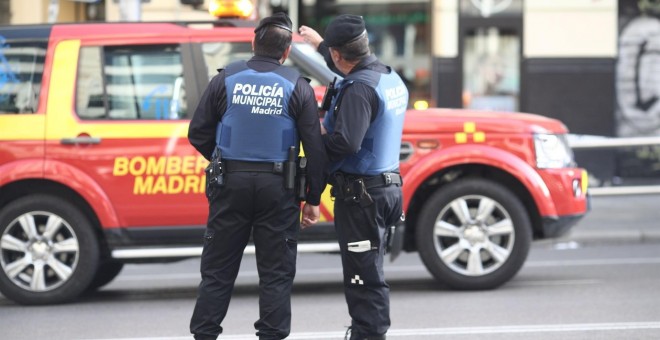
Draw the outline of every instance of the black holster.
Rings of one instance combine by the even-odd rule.
[[[307,189],[307,159],[304,157],[299,157],[297,170],[296,175],[296,196],[297,200],[302,201],[306,201]]]
[[[293,190],[296,183],[296,179],[297,165],[296,166],[297,156],[295,146],[291,146],[288,151],[288,156],[285,167],[284,172],[285,176],[285,180],[284,185],[287,190]]]
[[[393,262],[400,254],[403,249],[405,233],[405,214],[402,213],[400,218],[395,225],[389,227],[387,233],[386,248],[386,252],[390,252],[390,261]]]
[[[224,166],[221,158],[221,154],[220,149],[216,147],[215,151],[208,166],[207,166],[205,170],[206,174],[206,181],[207,191],[209,187],[220,187],[224,185]]]
[[[341,173],[335,173],[330,183],[333,185],[331,193],[335,198],[344,200],[346,202],[352,202],[358,204],[363,207],[367,207],[373,204],[373,200],[367,191],[364,180],[363,178],[354,178],[345,176]]]

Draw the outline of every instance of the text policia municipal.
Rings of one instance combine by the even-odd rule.
[[[232,104],[245,105],[251,105],[252,107],[251,113],[256,114],[263,114],[278,115],[282,114],[282,101],[284,97],[284,89],[276,83],[272,86],[268,85],[260,85],[236,83],[233,89]]]

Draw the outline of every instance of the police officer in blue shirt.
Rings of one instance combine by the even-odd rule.
[[[326,156],[320,132],[317,103],[311,85],[295,70],[281,65],[289,55],[292,38],[291,21],[284,13],[277,13],[262,20],[256,29],[253,44],[254,57],[247,61],[240,61],[228,65],[213,78],[205,91],[191,121],[188,134],[190,143],[211,162],[207,172],[207,197],[209,201],[209,213],[201,262],[202,280],[199,287],[197,301],[190,324],[190,329],[196,339],[215,339],[222,331],[221,324],[226,314],[244,250],[252,234],[256,250],[257,265],[260,279],[259,318],[254,325],[259,339],[284,339],[289,335],[291,322],[290,294],[295,273],[298,234],[300,227],[300,206],[290,186],[290,166],[299,166],[291,160],[291,154],[297,159],[301,140],[306,152],[308,184],[306,202],[303,207],[302,226],[306,227],[318,221],[320,198],[324,185],[323,175]]]
[[[402,181],[399,172],[399,157],[404,117],[408,101],[408,91],[400,76],[370,53],[369,42],[364,20],[357,15],[340,15],[331,21],[325,30],[325,41],[315,30],[302,25],[299,33],[324,56],[329,67],[345,77],[335,86],[336,90],[322,125],[325,131],[323,138],[331,165],[330,183],[335,200],[335,224],[340,246],[343,267],[345,295],[352,322],[345,338],[353,340],[383,340],[390,325],[389,308],[389,287],[384,278],[383,263],[387,231],[402,220]]]

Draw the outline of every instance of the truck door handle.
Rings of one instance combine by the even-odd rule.
[[[78,136],[80,137],[70,138],[65,138],[61,139],[61,144],[66,145],[81,145],[100,144],[101,140],[101,138],[92,137],[88,136]]]

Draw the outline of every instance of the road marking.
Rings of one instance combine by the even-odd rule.
[[[578,260],[556,261],[527,261],[524,266],[532,268],[541,267],[589,266],[622,265],[660,264],[660,258],[633,258],[629,259],[596,259]],[[201,280],[200,273],[194,273],[166,274],[154,274],[146,275],[142,274],[134,275],[127,273],[121,275],[117,277],[116,281],[181,280]],[[332,274],[342,274],[342,268],[326,268],[314,269],[298,268],[297,272],[297,276]],[[386,273],[409,272],[426,272],[426,267],[419,265],[411,266],[385,266]],[[239,277],[258,277],[257,271],[239,271]]]
[[[587,279],[585,280],[553,280],[531,281],[520,280],[518,281],[509,281],[506,285],[519,286],[552,286],[575,285],[589,285],[598,284],[603,281],[597,280],[593,280]]]
[[[526,267],[544,267],[567,266],[586,266],[609,265],[621,265],[656,264],[660,264],[660,258],[631,258],[629,259],[591,259],[581,260],[559,261],[556,260],[552,261],[530,261],[525,264]]]
[[[534,333],[573,332],[612,331],[643,330],[660,329],[660,322],[629,322],[625,323],[601,323],[534,325],[493,326],[483,327],[460,327],[438,328],[400,329],[389,330],[387,334],[388,338],[414,337],[425,336],[469,335],[484,334],[511,334]],[[303,332],[299,333],[292,333],[287,339],[311,340],[316,339],[336,339],[344,337],[344,332]],[[185,337],[153,337],[137,338],[89,339],[87,340],[177,340],[190,339],[190,335]],[[239,335],[223,335],[223,339],[232,340],[255,339],[255,334],[243,334]]]
[[[163,274],[141,275],[134,275],[128,274],[124,275],[120,275],[112,282],[127,281],[159,281],[182,280],[201,280],[201,273],[181,273],[179,274]]]

